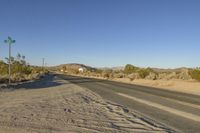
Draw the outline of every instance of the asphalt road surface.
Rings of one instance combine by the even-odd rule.
[[[179,131],[187,133],[200,133],[200,96],[182,93],[170,91],[148,87],[116,82],[112,81],[95,79],[64,75],[58,75],[62,78],[82,87],[88,88],[98,94],[105,99],[122,105],[138,112],[152,119],[160,122]]]

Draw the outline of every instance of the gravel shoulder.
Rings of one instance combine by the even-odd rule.
[[[103,100],[100,96],[85,88],[80,87],[65,80],[60,79],[55,75],[51,75],[49,76],[37,81],[29,82],[13,86],[13,88],[7,89],[0,91],[0,133],[16,133],[41,132],[39,133],[56,132],[62,133],[71,132],[97,133],[106,132],[118,132],[122,133],[131,132],[174,132],[174,131],[154,121],[149,120],[140,115],[133,111],[120,105]]]

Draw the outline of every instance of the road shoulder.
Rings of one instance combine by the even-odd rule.
[[[28,84],[22,85],[11,91],[5,92],[0,93],[0,132],[14,132],[18,133],[29,132],[100,132],[166,132],[175,132],[167,127],[154,121],[151,121],[145,118],[133,111],[120,105],[107,101],[103,100],[100,96],[93,92],[85,88],[80,87],[67,81],[54,76],[40,82],[31,83],[31,85]]]

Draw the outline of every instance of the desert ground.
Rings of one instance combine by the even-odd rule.
[[[65,80],[61,79],[55,75],[50,75],[41,80],[32,81],[14,85],[8,88],[1,84],[0,95],[0,133],[25,133],[32,132],[36,133],[63,132],[63,133],[70,132],[98,133],[107,132],[105,133],[114,132],[119,132],[123,133],[128,132],[172,132],[174,131],[165,126],[159,123],[150,121],[144,117],[129,109],[120,105],[104,100],[100,96],[93,92],[85,88],[80,87]]]

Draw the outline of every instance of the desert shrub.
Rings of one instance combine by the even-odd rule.
[[[131,73],[133,74],[129,74],[128,77],[130,80],[131,81],[136,80],[134,79],[139,79],[140,77],[139,73]]]
[[[94,71],[98,74],[102,74],[103,70],[100,69],[96,69],[96,71]]]
[[[24,81],[34,79],[38,79],[38,77],[40,77],[45,74],[48,73],[48,70],[41,67],[30,66],[28,65],[27,64],[25,60],[25,56],[21,56],[19,53],[16,58],[12,57],[11,60],[11,78],[12,82]],[[5,83],[8,82],[8,64],[2,61],[0,61],[0,81],[1,83]],[[8,58],[6,58],[7,62],[9,62]]]
[[[2,61],[0,61],[0,75],[4,75],[8,74],[8,65]]]
[[[103,78],[109,78],[109,73],[104,73],[102,74]]]
[[[182,69],[180,73],[178,75],[178,79],[187,80],[192,79],[191,75],[188,73],[190,73],[188,69]]]
[[[119,72],[121,73],[115,73],[113,74],[114,78],[121,78],[125,77],[123,73]]]
[[[174,79],[178,79],[178,74],[177,76],[176,72],[161,72],[160,74],[159,72],[157,78],[163,80],[169,80]]]
[[[153,72],[150,72],[148,76],[144,77],[146,78],[144,79],[155,80],[157,79],[157,74]]]
[[[108,70],[104,70],[102,73],[103,78],[108,78],[106,79],[113,78],[113,71],[110,69],[106,69]]]
[[[157,79],[166,79],[167,75],[167,73],[165,72],[160,72],[162,73],[158,73]]]
[[[44,71],[45,70],[41,67],[35,66],[30,68],[32,73],[40,73]]]
[[[138,72],[141,78],[145,78],[146,77],[151,73],[153,73],[153,70],[150,68],[148,68],[144,69],[146,68],[142,68],[138,70]]]
[[[18,73],[25,74],[31,74],[32,70],[31,71],[31,67],[21,63],[22,62],[16,61],[14,61],[12,65],[12,72],[11,70],[12,74]]]
[[[124,69],[124,73],[127,74],[135,73],[139,68],[134,66],[130,64],[127,64]]]
[[[138,74],[139,74],[141,78],[145,78],[148,74],[149,75],[150,72],[145,69],[140,69],[139,71],[138,69]]]
[[[190,72],[189,73],[192,78],[196,80],[200,81],[200,69],[192,69],[188,71]]]
[[[32,68],[29,66],[24,66],[23,70],[22,68],[23,71],[21,71],[25,74],[31,74],[32,72]]]

